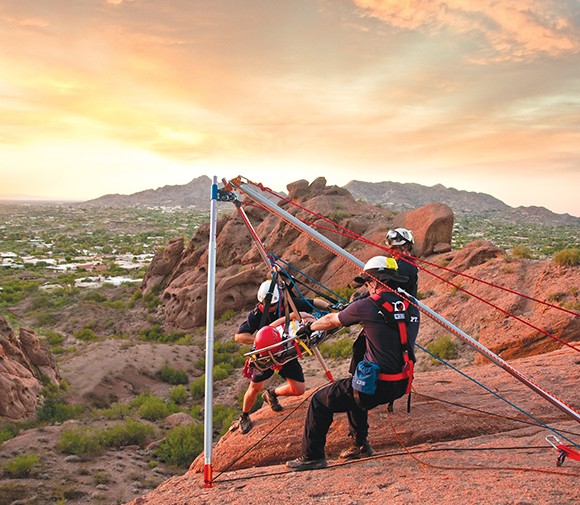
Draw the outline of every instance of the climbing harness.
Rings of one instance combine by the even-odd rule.
[[[396,300],[391,302],[386,299],[387,296],[393,296],[388,292],[383,292],[372,295],[369,298],[376,306],[388,326],[396,326],[398,329],[403,357],[403,368],[401,372],[396,374],[387,374],[379,373],[378,379],[384,381],[398,381],[408,379],[407,387],[405,392],[408,396],[407,403],[407,413],[410,413],[412,384],[414,373],[414,364],[416,360],[411,344],[408,340],[407,331],[407,325],[410,317],[408,312],[409,304],[406,300]],[[387,407],[389,412],[393,412],[393,402],[390,402]]]

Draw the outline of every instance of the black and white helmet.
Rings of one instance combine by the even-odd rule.
[[[412,247],[414,243],[414,239],[413,235],[411,231],[405,228],[396,228],[396,229],[388,231],[385,241],[387,245],[394,246],[398,246],[407,245],[410,247]]]

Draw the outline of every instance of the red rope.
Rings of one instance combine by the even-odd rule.
[[[497,285],[492,283],[449,268],[441,265],[439,265],[417,257],[396,251],[381,244],[377,244],[348,229],[333,221],[327,217],[312,211],[291,200],[290,200],[268,188],[266,188],[261,184],[254,183],[248,180],[248,183],[256,185],[262,190],[271,194],[331,224],[342,231],[341,235],[378,247],[391,254],[396,255],[408,263],[420,262],[472,280],[507,292],[564,312],[565,312],[580,318],[580,313],[537,299],[502,286]],[[311,223],[303,222],[307,224],[329,231],[333,231],[338,234],[335,230]],[[449,282],[444,279],[445,282]]]
[[[417,260],[435,267],[441,268],[449,272],[467,277],[475,281],[481,282],[491,287],[494,287],[528,299],[569,313],[577,317],[580,315],[568,310],[508,289],[453,270],[409,255],[405,255],[383,245],[377,244],[334,222],[328,218],[315,212],[311,211],[298,203],[288,199],[265,187],[261,184],[254,183],[248,180],[248,182],[292,205],[329,223],[342,231],[339,231],[309,222],[300,219],[304,224],[338,234],[377,247],[398,257],[409,263]],[[580,348],[573,345],[521,318],[473,293],[457,284],[445,279],[439,275],[422,267],[417,266],[423,271],[484,303],[508,316],[513,318],[552,339],[580,353]],[[329,251],[334,252],[323,244],[315,240],[320,245]],[[413,257],[413,261],[407,259]],[[263,206],[258,206],[266,210]],[[299,231],[299,228],[293,227]],[[417,305],[413,305],[420,309]]]

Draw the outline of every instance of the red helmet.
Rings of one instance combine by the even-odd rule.
[[[256,350],[259,350],[273,345],[282,341],[282,337],[277,329],[271,326],[265,326],[258,331],[256,335],[254,343]],[[271,349],[259,354],[262,356],[267,356],[269,352],[276,353],[282,350],[284,346],[280,345]]]

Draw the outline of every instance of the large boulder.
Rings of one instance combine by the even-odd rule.
[[[393,227],[403,227],[411,230],[415,239],[413,254],[418,257],[430,255],[434,253],[443,253],[451,250],[451,244],[454,215],[452,209],[448,206],[442,203],[430,203],[420,208],[404,212],[393,219]]]
[[[50,382],[59,383],[61,377],[54,359],[47,346],[40,342],[37,336],[30,330],[21,328],[17,337],[4,318],[0,315],[0,417],[12,422],[24,420],[34,415],[37,407],[39,396],[43,388],[43,383]]]

